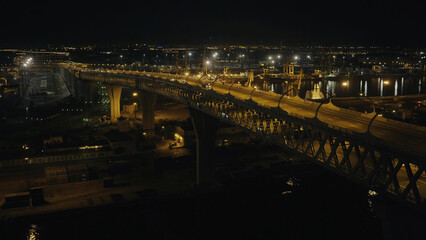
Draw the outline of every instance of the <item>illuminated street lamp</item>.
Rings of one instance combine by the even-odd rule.
[[[250,94],[250,100],[252,100],[252,96],[254,91],[258,88],[258,86],[254,86],[253,89]]]
[[[20,69],[20,74],[22,74],[22,83],[23,85],[27,84],[26,79],[26,73],[24,71],[25,68],[29,67],[32,61],[32,58],[28,58],[26,61],[26,62],[23,63],[21,68]]]
[[[346,88],[346,95],[348,95],[349,89],[349,80],[348,80],[344,82],[343,81],[342,86]]]
[[[133,96],[135,97],[139,95],[138,94],[137,92],[133,92]]]
[[[205,63],[205,71],[207,74],[208,66],[210,65],[210,61],[208,60],[206,60]]]
[[[390,81],[388,80],[384,80],[383,82],[382,80],[382,84],[381,88],[382,86],[381,92],[381,96],[386,95],[386,86],[389,86],[390,85]]]
[[[189,69],[191,69],[191,59],[192,53],[190,52],[188,52],[188,61]]]

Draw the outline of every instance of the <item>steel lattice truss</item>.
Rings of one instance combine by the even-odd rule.
[[[308,157],[315,162],[327,168],[361,183],[370,188],[384,190],[400,200],[404,200],[424,207],[426,195],[426,177],[424,160],[404,152],[398,152],[370,134],[353,133],[344,129],[335,129],[329,127],[315,118],[305,118],[295,114],[291,114],[279,108],[270,108],[262,106],[250,100],[239,100],[230,95],[225,95],[199,87],[146,76],[135,76],[101,73],[75,72],[76,77],[86,80],[92,80],[105,83],[137,88],[163,95],[190,106],[236,126],[242,127],[273,143],[295,151]]]

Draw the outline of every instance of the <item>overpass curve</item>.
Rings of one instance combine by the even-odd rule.
[[[396,148],[402,151],[407,151],[417,156],[422,157],[426,156],[426,127],[390,120],[379,115],[371,124],[371,134],[387,143],[389,147]],[[337,107],[329,103],[322,105],[318,112],[318,119],[332,128],[337,127],[347,129],[354,132],[361,133],[366,133],[371,120],[375,114],[366,114]],[[258,104],[271,108],[277,107],[281,95],[271,92],[267,92],[260,90],[254,90],[250,87],[245,87],[235,84],[231,87],[232,84],[216,82],[211,87],[212,90],[220,94],[230,94],[238,99],[245,100],[251,99]],[[302,99],[298,97],[285,97],[281,99],[280,108],[289,113],[293,113],[308,118],[314,118],[319,103],[314,102]],[[125,71],[110,71],[111,74],[121,74],[135,76],[150,76],[166,80],[172,79],[176,82],[181,82],[185,78],[187,84],[194,86],[200,86],[200,77],[179,75],[151,72]],[[87,71],[87,69],[78,69],[82,71]],[[213,79],[208,80],[212,84]],[[94,72],[102,72],[98,70]]]
[[[426,128],[410,124],[395,121],[380,117],[375,118],[371,125],[370,132],[366,132],[374,114],[365,114],[340,108],[330,104],[325,104],[319,109],[317,119],[314,115],[320,104],[295,97],[282,97],[278,94],[256,90],[236,84],[231,85],[224,82],[216,82],[212,79],[206,79],[202,80],[200,76],[187,76],[154,72],[146,72],[115,70],[106,71],[68,66],[66,68],[73,72],[76,77],[85,80],[102,82],[106,84],[121,85],[126,87],[143,89],[173,98],[237,126],[241,126],[308,156],[321,165],[349,177],[368,186],[378,186],[400,199],[406,200],[421,205],[426,205],[426,191]],[[281,104],[277,108],[279,99]]]

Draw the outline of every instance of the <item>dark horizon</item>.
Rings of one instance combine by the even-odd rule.
[[[186,4],[169,3],[163,6],[158,3],[123,3],[119,5],[73,2],[72,5],[58,4],[51,0],[40,3],[26,3],[21,6],[15,3],[7,2],[4,8],[9,10],[2,17],[1,28],[3,32],[0,42],[0,48],[23,47],[34,47],[50,45],[144,43],[179,45],[234,44],[306,44],[371,45],[413,47],[425,47],[425,42],[420,36],[426,23],[418,6],[409,4],[381,3],[363,1],[341,6],[334,4],[320,3],[299,5],[295,3],[283,5],[256,5],[232,3]]]

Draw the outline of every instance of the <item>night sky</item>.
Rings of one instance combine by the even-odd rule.
[[[101,3],[77,1],[70,1],[58,4],[59,1],[33,1],[29,3],[22,1],[9,1],[2,4],[0,27],[1,31],[0,47],[30,47],[48,45],[99,43],[138,43],[142,42],[154,44],[232,44],[236,43],[247,44],[293,44],[297,43],[308,44],[371,44],[399,46],[426,46],[425,37],[426,19],[420,4],[402,0],[399,4],[388,1],[377,2],[369,1],[341,1],[337,3],[318,1],[314,3],[299,0],[291,3],[268,1],[245,2],[217,1],[212,0],[194,3],[186,1],[176,1],[172,4],[165,1],[138,2],[122,1],[105,1]]]

